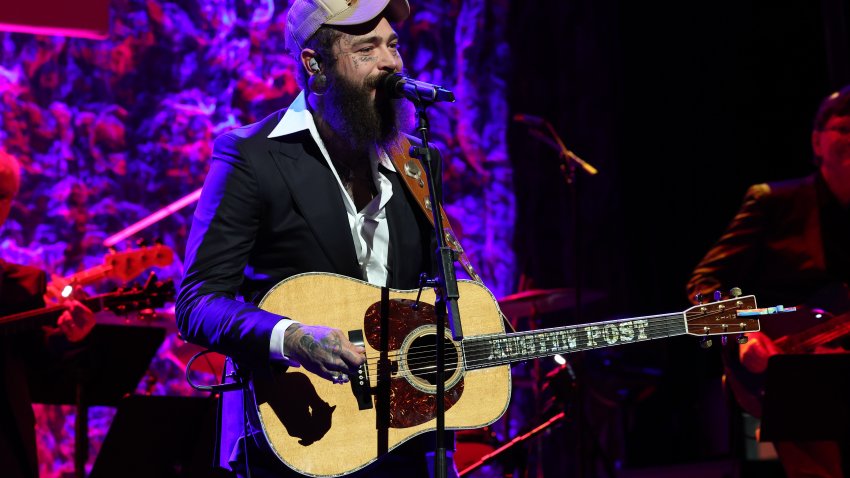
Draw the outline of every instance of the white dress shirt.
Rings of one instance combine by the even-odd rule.
[[[357,257],[363,276],[369,283],[380,286],[386,286],[388,271],[389,228],[386,213],[386,206],[393,194],[392,184],[378,169],[379,164],[393,173],[395,169],[386,152],[376,146],[370,150],[370,164],[374,183],[377,187],[378,194],[361,210],[357,211],[354,201],[346,189],[333,164],[316,127],[312,114],[307,108],[305,96],[303,90],[289,107],[280,121],[267,137],[272,138],[279,137],[306,130],[310,133],[337,181],[346,210],[351,234]],[[274,360],[287,360],[294,365],[298,365],[286,357],[284,350],[284,340],[285,330],[296,321],[289,319],[281,319],[273,328],[270,346],[270,357]]]

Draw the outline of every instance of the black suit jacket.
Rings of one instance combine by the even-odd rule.
[[[725,293],[730,287],[740,287],[745,294],[756,294],[760,305],[797,305],[805,302],[818,292],[834,284],[838,280],[827,271],[821,232],[817,176],[813,175],[802,178],[767,184],[758,184],[750,187],[738,212],[723,235],[697,266],[688,285],[688,292],[692,300],[697,291],[709,296],[713,291],[720,289]]]
[[[307,131],[270,139],[268,135],[286,112],[282,110],[257,123],[231,131],[216,140],[211,164],[195,214],[187,246],[184,277],[176,304],[177,324],[186,339],[233,357],[238,362],[252,367],[268,365],[271,332],[279,317],[253,306],[275,283],[298,273],[320,271],[361,278],[340,188],[316,144]],[[399,288],[416,288],[419,273],[433,270],[431,257],[432,229],[423,213],[412,205],[412,198],[396,173],[383,172],[393,184],[393,196],[387,207],[390,236],[389,263],[389,286]]]
[[[42,331],[0,337],[0,386],[3,390],[0,400],[0,468],[2,476],[12,478],[24,477],[36,478],[38,473],[34,419],[30,398],[27,369],[30,364],[47,356],[46,337]],[[0,260],[0,317],[42,307],[46,281],[44,272],[32,267],[16,265]]]

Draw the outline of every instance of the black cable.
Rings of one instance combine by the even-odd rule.
[[[212,469],[217,469],[221,467],[220,452],[221,454],[221,429],[222,423],[221,418],[223,410],[222,402],[223,398],[221,394],[217,394],[215,417],[214,440],[214,444],[212,456]],[[226,365],[222,372],[223,375],[226,369]],[[222,376],[222,381],[224,380],[224,376]]]
[[[207,392],[218,392],[231,391],[245,388],[242,380],[237,371],[233,373],[225,375],[222,379],[222,383],[214,385],[200,385],[193,382],[190,375],[192,365],[197,358],[213,352],[212,350],[203,350],[203,351],[196,353],[188,362],[185,369],[186,382],[195,390]],[[224,379],[231,378],[235,380],[233,383],[225,383]]]
[[[201,357],[213,352],[212,350],[204,350],[195,354],[188,362],[185,369],[186,379],[189,385],[196,390],[207,392],[219,393],[219,413],[216,419],[216,434],[220,442],[220,416],[223,411],[222,405],[223,397],[220,393],[229,391],[242,390],[243,428],[243,449],[245,457],[245,469],[247,478],[251,478],[251,473],[249,464],[247,439],[249,439],[249,427],[248,412],[246,406],[246,396],[248,390],[236,364],[228,356],[226,359],[233,367],[234,371],[231,373],[227,373],[227,365],[225,362],[221,383],[214,385],[200,385],[193,382],[190,375],[191,367],[195,360]],[[224,381],[230,378],[235,382],[228,383]],[[219,450],[220,443],[216,443],[216,450]],[[208,358],[206,363],[210,364]]]
[[[254,435],[250,435],[248,411],[246,405],[246,396],[248,392],[248,388],[244,386],[242,396],[243,422],[243,446],[246,478],[251,478],[251,469],[249,465],[249,456],[247,443],[250,436],[252,440]]]

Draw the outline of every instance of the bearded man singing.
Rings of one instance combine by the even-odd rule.
[[[185,274],[177,304],[177,322],[184,338],[229,356],[241,370],[258,371],[281,366],[298,366],[341,385],[365,360],[365,348],[351,344],[346,333],[333,327],[335,316],[326,316],[326,327],[300,324],[297,317],[281,317],[254,306],[274,284],[295,274],[320,271],[339,274],[398,289],[416,289],[421,272],[433,273],[433,229],[391,160],[406,136],[401,133],[411,117],[406,104],[388,97],[379,86],[386,77],[403,69],[398,36],[389,22],[403,21],[410,13],[407,0],[295,0],[287,17],[287,48],[298,61],[302,92],[290,106],[257,123],[230,131],[216,140],[212,161],[195,214],[186,253]],[[222,464],[243,477],[249,468],[252,476],[301,476],[282,464],[269,448],[254,415],[241,411],[255,409],[249,394],[223,393]],[[428,476],[426,454],[434,445],[433,433],[411,439],[358,472],[356,476]],[[319,404],[310,403],[313,418],[319,415]],[[315,436],[305,431],[304,444],[322,433],[318,429]],[[352,447],[360,437],[350,436]]]

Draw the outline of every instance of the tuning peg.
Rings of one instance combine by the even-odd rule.
[[[694,299],[697,304],[702,304],[704,300],[705,297],[704,296],[701,292],[699,292],[695,294]]]
[[[737,340],[738,344],[746,344],[748,341],[748,337],[744,334],[740,334],[737,336]]]
[[[136,245],[139,247],[144,247],[148,246],[148,242],[147,239],[143,238],[141,238],[136,241]]]
[[[700,339],[700,347],[703,349],[708,349],[712,346],[713,342],[711,338],[707,337],[704,337]]]
[[[742,294],[742,290],[738,287],[734,287],[730,289],[729,294],[732,298],[736,298],[741,296]]]
[[[721,291],[719,290],[715,290],[713,296],[713,300],[715,301],[719,301],[721,300],[723,295]]]

